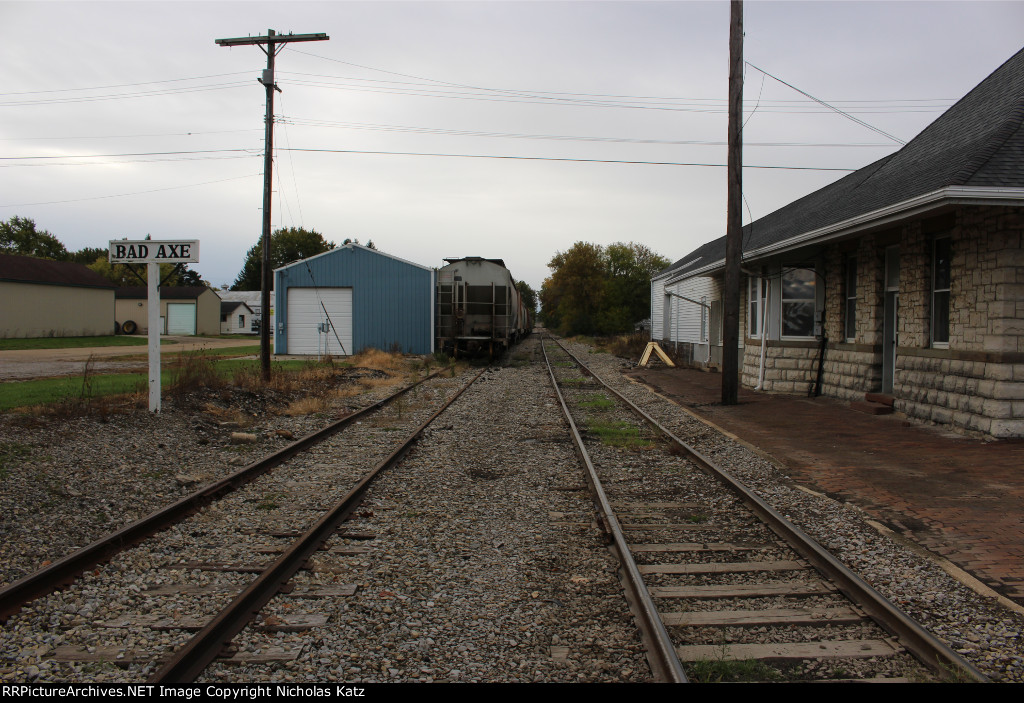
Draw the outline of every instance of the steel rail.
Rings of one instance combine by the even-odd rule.
[[[831,581],[852,601],[860,606],[875,622],[892,635],[916,658],[937,673],[944,675],[961,673],[976,682],[991,682],[983,673],[928,631],[832,555],[812,538],[777,511],[741,481],[681,439],[606,383],[557,340],[553,340],[583,369],[630,408],[636,414],[685,451],[697,466],[718,480],[735,493],[772,530]]]
[[[687,677],[675,651],[674,646],[629,549],[626,539],[597,474],[596,469],[587,451],[559,387],[542,341],[542,349],[551,381],[570,429],[576,451],[586,468],[586,477],[605,531],[613,541],[610,547],[621,565],[620,580],[625,590],[628,602],[638,624],[647,652],[647,657],[654,677],[658,682],[679,683],[688,683]]]
[[[378,409],[422,383],[442,373],[441,369],[383,399],[333,422],[321,429],[313,432],[241,469],[78,550],[0,589],[0,623],[4,623],[27,603],[70,584],[84,571],[108,560],[119,552],[180,521],[216,500],[246,484],[298,453],[336,433],[363,415]]]
[[[385,470],[399,461],[427,427],[485,372],[485,367],[406,439],[404,443],[368,473],[340,500],[297,540],[272,564],[253,580],[251,584],[188,642],[157,672],[149,679],[149,683],[185,683],[193,681],[215,660],[230,642],[278,592],[287,589],[287,583],[294,575],[352,513],[360,503],[374,480]]]

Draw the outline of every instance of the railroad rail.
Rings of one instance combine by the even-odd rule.
[[[407,436],[368,472],[360,472],[349,491],[307,529],[271,564],[255,569],[258,574],[227,606],[221,609],[183,646],[166,659],[164,655],[154,654],[165,663],[152,677],[152,682],[191,682],[215,659],[222,654],[234,636],[244,628],[277,593],[289,591],[289,581],[354,512],[373,481],[402,458],[430,424],[484,373],[484,368],[454,393],[447,392],[441,404]],[[0,591],[0,600],[6,620],[31,601],[73,583],[77,576],[96,565],[109,560],[156,533],[183,524],[186,518],[268,473],[273,468],[310,450],[360,419],[365,421],[372,412],[381,410],[425,382],[440,377],[440,371],[403,388],[389,396],[348,415],[227,477],[84,548],[46,568],[20,579]],[[78,650],[83,658],[77,660],[75,652],[67,653],[67,661],[89,661],[88,647],[72,648]],[[184,564],[180,568],[191,569],[203,566]],[[163,564],[161,568],[175,568],[175,564]],[[228,571],[253,571],[228,567]],[[177,624],[179,630],[193,628]]]
[[[71,554],[0,589],[0,623],[4,622],[29,602],[68,585],[84,571],[108,560],[118,553],[184,519],[206,506],[245,485],[299,453],[321,442],[370,413],[384,407],[444,371],[440,370],[406,386],[386,397],[341,418],[317,430],[213,483],[200,489],[185,497],[77,550]]]
[[[673,447],[676,452],[732,492],[763,524],[856,605],[853,609],[828,609],[827,613],[794,610],[771,615],[781,623],[808,624],[813,620],[837,623],[857,621],[861,610],[925,666],[940,676],[954,675],[976,681],[988,681],[982,673],[918,624],[722,467],[686,443],[606,383],[556,339],[550,338],[581,372],[586,382],[608,393]],[[675,653],[685,651],[689,658],[706,658],[716,647],[673,647],[666,628],[650,600],[650,591],[657,597],[679,596],[681,589],[647,587],[641,574],[665,574],[779,572],[802,567],[796,560],[778,559],[772,562],[715,563],[705,567],[675,564],[636,564],[631,553],[713,552],[733,554],[754,549],[740,544],[681,544],[627,545],[622,526],[600,481],[559,385],[580,387],[578,378],[574,384],[557,378],[544,344],[549,373],[588,474],[600,520],[622,564],[622,579],[648,650],[654,676],[665,681],[686,680],[675,675]],[[738,627],[771,624],[763,612],[735,610],[712,616],[672,617],[669,625],[685,627]],[[850,643],[824,654],[831,657],[860,656],[873,652],[874,643]],[[749,658],[783,659],[776,648],[732,646],[735,654],[749,653]],[[631,524],[634,529],[653,531],[684,526]],[[829,643],[812,643],[805,658],[815,658],[814,647],[827,651]],[[744,598],[744,588],[736,588],[732,598]],[[877,648],[880,657],[889,646],[883,642]],[[699,599],[701,586],[688,592]],[[788,647],[789,652],[799,651],[798,647]]]
[[[183,647],[150,679],[150,683],[173,683],[194,681],[218,656],[229,642],[254,619],[262,607],[284,588],[292,577],[354,511],[377,477],[400,460],[428,426],[481,376],[486,369],[477,374],[403,441],[395,450],[368,473],[339,501],[285,550],[282,555],[254,579],[252,583],[215,617]]]

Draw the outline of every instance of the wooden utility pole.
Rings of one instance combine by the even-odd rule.
[[[270,381],[270,296],[272,271],[270,264],[272,169],[274,102],[274,90],[281,92],[274,79],[275,55],[289,42],[321,41],[330,39],[326,34],[279,35],[271,28],[266,36],[220,39],[214,40],[217,45],[224,46],[257,45],[267,56],[267,68],[257,80],[265,86],[266,97],[263,216],[261,244],[262,254],[260,343],[261,370],[263,381]]]
[[[740,264],[742,256],[742,221],[741,217],[742,181],[742,133],[743,53],[742,0],[731,0],[730,42],[729,113],[727,171],[728,177],[726,259],[723,306],[722,405],[734,405],[738,403],[739,374],[738,358],[740,287]]]

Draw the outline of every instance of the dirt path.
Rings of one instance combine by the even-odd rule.
[[[107,347],[93,347],[0,351],[0,381],[23,380],[82,374],[86,360],[93,359],[92,372],[106,373],[121,372],[129,370],[146,370],[147,346],[111,346]],[[248,346],[258,343],[258,338],[246,336],[239,339],[213,339],[171,336],[162,338],[172,340],[177,344],[162,345],[162,355],[166,356],[170,352],[229,349],[233,347]],[[138,360],[125,360],[118,357],[135,356]]]

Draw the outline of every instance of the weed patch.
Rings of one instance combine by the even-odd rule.
[[[717,659],[715,660],[701,660],[691,663],[687,668],[687,675],[690,680],[697,683],[712,683],[774,681],[780,678],[778,671],[758,660],[735,660]]]
[[[649,438],[642,436],[639,427],[623,421],[605,421],[588,418],[586,423],[588,431],[599,439],[604,445],[634,449],[640,449],[652,446],[653,442]]]
[[[590,395],[586,400],[579,403],[580,407],[591,410],[596,410],[601,411],[610,409],[614,407],[614,402],[605,395],[600,393]]]

